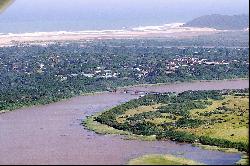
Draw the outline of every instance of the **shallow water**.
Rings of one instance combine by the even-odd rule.
[[[106,109],[118,104],[125,102],[139,96],[127,94],[116,92],[118,93],[105,93],[86,96],[79,96],[66,100],[42,106],[37,106],[21,109],[11,112],[0,114],[0,164],[125,164],[130,159],[146,154],[156,153],[159,154],[171,154],[192,159],[207,164],[232,164],[240,159],[240,154],[205,150],[186,144],[182,144],[171,141],[153,141],[153,142],[134,140],[124,140],[119,136],[103,135],[99,135],[85,129],[80,124],[82,120],[87,116]],[[130,89],[153,91],[176,91],[210,89],[228,89],[249,88],[248,80],[238,80],[236,81],[195,82],[191,83],[182,83],[166,85],[146,87],[134,87]]]

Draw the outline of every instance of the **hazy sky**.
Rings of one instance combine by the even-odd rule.
[[[6,10],[4,14],[0,15],[0,20],[2,16],[3,17],[24,17],[29,15],[29,19],[31,15],[32,15],[41,19],[48,19],[48,15],[52,18],[60,19],[65,19],[69,18],[74,17],[79,13],[79,17],[87,18],[91,16],[100,17],[105,17],[107,16],[117,18],[121,17],[121,19],[127,15],[127,17],[135,18],[138,17],[165,17],[171,15],[174,19],[182,21],[195,17],[206,14],[220,13],[221,14],[237,14],[248,13],[248,0],[16,0],[14,4],[10,8]]]
[[[5,12],[0,14],[0,26],[7,25],[6,22],[10,23],[21,22],[32,22],[36,21],[45,22],[56,22],[59,27],[59,22],[63,22],[67,21],[76,22],[80,20],[82,25],[76,24],[80,26],[89,25],[89,29],[99,25],[103,25],[114,24],[114,27],[118,26],[149,25],[156,25],[174,22],[185,22],[199,16],[207,14],[226,14],[230,15],[237,14],[249,14],[249,4],[248,0],[16,0]],[[19,27],[25,26],[20,24]]]

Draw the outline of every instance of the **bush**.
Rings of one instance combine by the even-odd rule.
[[[239,150],[240,151],[244,151],[249,152],[248,147],[249,149],[249,145],[245,143],[239,142],[234,142],[227,140],[223,139],[213,138],[206,136],[200,136],[199,139],[200,143],[207,145],[212,145],[224,148],[235,148]]]

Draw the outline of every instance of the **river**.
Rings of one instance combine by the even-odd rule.
[[[96,94],[76,97],[50,104],[19,109],[11,112],[0,114],[0,164],[93,164],[126,164],[128,160],[145,154],[171,154],[195,160],[209,165],[216,164],[232,164],[240,159],[240,154],[234,153],[227,153],[216,151],[204,150],[198,147],[194,147],[190,144],[178,143],[171,141],[155,141],[125,140],[119,136],[105,135],[99,135],[85,129],[80,124],[87,116],[104,110],[139,96],[118,92],[114,93],[110,92]],[[196,82],[188,83],[179,83],[166,85],[152,86],[146,86],[132,87],[129,89],[138,90],[168,92],[178,92],[190,90],[233,89],[248,88],[249,84],[248,80],[228,80],[226,81]]]

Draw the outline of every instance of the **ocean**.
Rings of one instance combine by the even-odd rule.
[[[186,22],[196,17],[207,14],[219,13],[220,14],[235,14],[248,12],[248,7],[246,6],[247,0],[240,0],[228,2],[228,0],[221,0],[218,2],[214,0],[144,0],[82,0],[15,0],[4,12],[0,13],[0,33],[23,33],[40,32],[63,31],[74,31],[97,30],[112,30],[127,29],[144,26],[160,26],[166,24],[179,22],[181,23]]]

